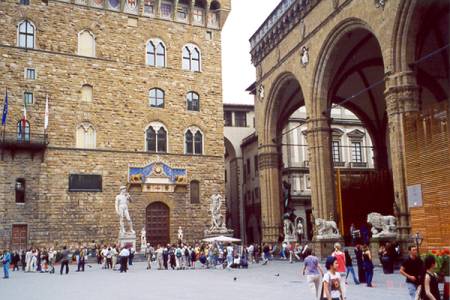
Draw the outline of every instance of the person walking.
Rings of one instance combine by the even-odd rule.
[[[154,254],[154,248],[149,244],[151,243],[147,243],[145,250],[145,254],[147,262],[147,270],[151,269],[152,262]]]
[[[360,244],[357,244],[355,247],[354,252],[356,257],[357,263],[358,275],[358,279],[360,283],[366,283],[365,272],[364,273],[363,260],[363,253],[362,248]]]
[[[4,277],[2,278],[7,279],[9,278],[9,272],[10,264],[12,259],[11,257],[11,253],[6,249],[1,256],[1,260],[3,267]]]
[[[356,277],[352,262],[352,259],[347,249],[345,249],[344,252],[345,256],[346,272],[345,282],[347,285],[347,280],[349,273],[351,273],[355,284],[358,285],[359,283],[358,279]]]
[[[426,271],[421,287],[421,291],[420,295],[422,300],[441,300],[438,284],[439,280],[437,274],[433,272],[436,265],[436,261],[434,256],[428,255],[425,259],[424,263]]]
[[[335,243],[334,246],[334,251],[332,254],[333,257],[336,257],[337,263],[338,263],[337,270],[341,277],[341,281],[340,285],[343,299],[346,299],[346,287],[345,283],[346,279],[345,280],[346,269],[346,265],[345,254],[341,251],[341,247],[340,243]]]
[[[85,262],[87,254],[87,249],[83,248],[80,248],[78,254],[79,255],[77,267],[77,272],[84,272],[85,270]]]
[[[406,283],[408,290],[409,295],[412,300],[414,300],[416,295],[416,291],[418,286],[421,282],[420,277],[423,272],[423,264],[421,260],[417,254],[417,246],[409,246],[408,248],[409,252],[409,256],[407,260],[405,260],[401,266],[400,270],[400,274],[406,277]]]
[[[65,271],[66,274],[70,273],[69,272],[69,259],[71,258],[70,255],[69,251],[65,245],[63,248],[62,255],[62,257],[60,271],[60,276],[61,274],[62,276],[64,267],[66,268]]]
[[[14,251],[14,253],[12,255],[12,260],[11,262],[13,266],[13,271],[17,270],[18,272],[19,270],[19,268],[20,256],[18,251]]]
[[[323,278],[323,298],[329,300],[343,300],[341,285],[341,275],[337,272],[338,264],[337,258],[333,256],[329,256],[326,260],[326,264],[325,264],[327,271]]]
[[[374,268],[370,251],[367,245],[364,245],[363,248],[363,266],[364,268],[366,281],[367,287],[372,287],[373,271]]]
[[[48,253],[49,257],[49,273],[51,274],[55,273],[55,267],[56,255],[56,251],[51,247]]]
[[[302,273],[305,277],[306,275],[308,285],[312,293],[315,297],[314,300],[320,300],[320,291],[321,279],[323,276],[323,271],[320,265],[317,257],[313,254],[311,249],[308,249],[306,253],[307,255],[304,260],[304,265]]]
[[[129,258],[130,252],[126,247],[123,247],[119,254],[120,260],[120,273],[127,272],[128,268],[127,263]]]

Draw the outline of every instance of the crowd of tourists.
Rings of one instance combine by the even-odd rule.
[[[343,252],[339,243],[334,244],[334,250],[325,261],[325,270],[321,268],[320,261],[309,246],[300,244],[290,245],[283,243],[278,252],[276,245],[265,244],[261,246],[257,244],[246,246],[218,243],[197,243],[193,245],[180,243],[154,246],[148,244],[144,251],[147,269],[170,270],[180,270],[200,268],[248,268],[249,264],[260,263],[264,265],[273,259],[275,252],[279,253],[282,260],[303,261],[303,268],[302,272],[315,299],[339,300],[346,299],[348,280],[350,274],[355,285],[364,283],[369,287],[373,287],[372,281],[374,268],[371,252],[367,245],[356,245],[353,250],[356,258],[357,273],[353,267],[353,260],[347,248]],[[104,269],[115,270],[122,273],[128,271],[128,266],[132,264],[137,251],[132,247],[124,247],[120,248],[115,245],[95,246],[90,248],[80,247],[69,249],[65,246],[57,251],[53,248],[31,248],[26,251],[11,251],[5,250],[0,253],[0,259],[3,266],[4,278],[9,278],[10,270],[17,271],[47,273],[55,273],[55,264],[60,263],[59,274],[69,274],[69,265],[76,265],[76,272],[84,272],[89,257],[95,257],[98,264]],[[400,274],[406,278],[406,284],[411,300],[419,299],[440,300],[437,275],[433,272],[436,262],[434,256],[428,256],[423,260],[418,256],[416,247],[410,246],[408,259],[404,261],[400,268]],[[390,251],[390,244],[380,248],[380,260]],[[394,270],[391,261],[387,267],[389,274]]]
[[[355,286],[361,283],[366,283],[367,287],[373,287],[372,280],[374,267],[370,250],[366,245],[356,245],[354,252],[357,260],[358,276],[356,276],[353,266],[352,258],[347,249],[342,252],[340,243],[334,244],[334,250],[325,262],[326,271],[323,270],[318,259],[311,249],[306,249],[305,253],[304,264],[302,273],[307,277],[307,281],[314,298],[315,299],[339,300],[346,299],[347,293],[348,277],[351,273]],[[406,277],[406,283],[411,300],[441,300],[438,285],[438,277],[433,271],[436,265],[434,256],[429,256],[425,257],[424,262],[417,254],[417,248],[414,246],[409,246],[409,257],[403,262],[400,268],[400,274]],[[384,246],[380,254],[383,255],[386,250]]]

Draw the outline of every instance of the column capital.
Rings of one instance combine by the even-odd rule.
[[[407,113],[414,112],[418,111],[418,94],[419,88],[417,84],[416,79],[414,72],[410,71],[406,71],[404,72],[398,72],[387,76],[385,81],[386,85],[385,93],[386,105],[386,109],[389,116],[397,115]]]

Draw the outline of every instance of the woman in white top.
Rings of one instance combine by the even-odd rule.
[[[342,294],[342,290],[340,284],[340,273],[337,272],[338,264],[336,257],[330,256],[327,258],[325,266],[328,271],[324,276],[323,281],[323,298],[329,300],[343,300]]]

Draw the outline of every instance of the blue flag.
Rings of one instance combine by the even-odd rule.
[[[6,93],[4,103],[2,118],[2,125],[3,127],[6,123],[8,111],[8,94],[6,89]]]

